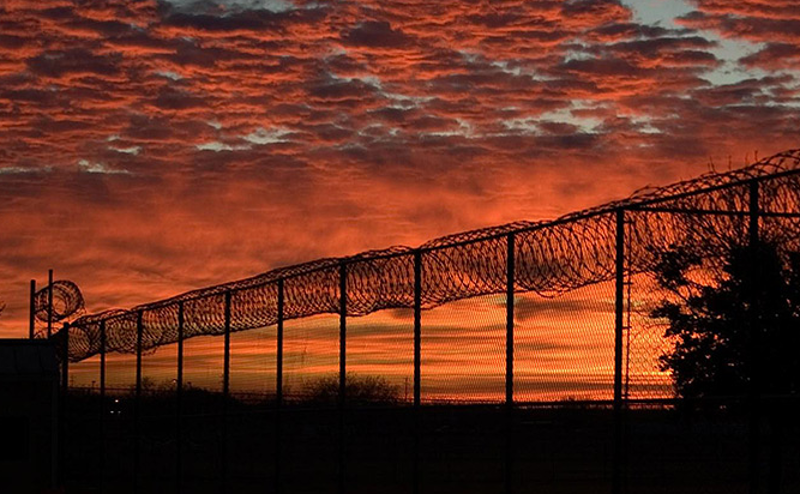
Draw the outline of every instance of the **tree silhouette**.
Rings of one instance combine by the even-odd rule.
[[[668,324],[666,335],[672,342],[672,348],[660,358],[661,369],[671,371],[677,395],[687,398],[743,395],[757,375],[759,392],[766,394],[797,393],[800,389],[800,359],[796,357],[800,344],[800,255],[796,252],[781,252],[774,244],[763,242],[755,245],[733,245],[721,254],[720,269],[713,270],[687,249],[675,248],[662,254],[658,260],[655,272],[657,283],[671,295],[650,312],[650,317],[665,319]]]

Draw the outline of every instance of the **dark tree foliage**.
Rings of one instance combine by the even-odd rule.
[[[662,254],[655,271],[659,285],[674,295],[651,311],[650,317],[664,319],[669,323],[665,334],[673,343],[672,349],[660,357],[662,370],[670,370],[678,396],[687,398],[734,396],[747,393],[751,382],[756,379],[759,391],[765,394],[786,394],[800,392],[800,256],[797,252],[780,254],[774,244],[760,243],[753,247],[736,245],[723,252],[720,272],[715,276],[701,262],[700,258],[683,249],[677,248]],[[696,281],[709,278],[709,283]],[[754,345],[757,341],[759,350]]]

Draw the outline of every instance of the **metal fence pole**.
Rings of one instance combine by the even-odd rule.
[[[277,359],[276,364],[276,405],[279,410],[283,404],[283,359],[284,319],[284,279],[279,279],[277,283],[277,348],[276,355]]]
[[[35,335],[35,311],[36,313],[35,304],[36,286],[36,282],[33,278],[30,282],[29,316],[29,339],[34,339]]]
[[[105,461],[106,427],[105,423],[107,411],[106,410],[106,354],[107,350],[106,333],[106,321],[102,320],[99,325],[100,333],[100,405],[99,409],[100,415],[100,466],[99,470],[100,480],[100,492],[103,492],[105,480]]]
[[[613,441],[612,494],[622,494],[625,469],[624,408],[622,393],[622,369],[624,316],[624,269],[625,247],[625,210],[617,209],[615,214],[616,218],[616,229],[615,278],[615,328],[614,351]]]
[[[183,377],[184,343],[184,302],[180,301],[178,305],[178,336],[176,390],[176,490],[178,494],[182,492],[182,464],[183,442],[182,418],[183,412]]]
[[[101,407],[103,410],[103,417],[105,413],[106,377],[106,355],[107,351],[106,328],[106,321],[102,320],[99,324],[100,336],[100,370],[99,368],[100,376],[99,383],[100,389]]]
[[[133,485],[135,494],[139,492],[140,457],[140,422],[141,406],[142,384],[142,356],[143,324],[143,314],[141,310],[137,312],[136,362],[136,374],[135,391],[134,414],[134,449],[133,468],[134,480]]]
[[[752,376],[748,392],[749,410],[748,444],[749,450],[748,472],[750,479],[749,493],[754,494],[759,493],[760,481],[760,399],[762,380],[761,372],[762,368],[761,359],[759,316],[760,303],[758,254],[759,244],[759,186],[757,181],[750,182],[749,194],[748,239],[750,251],[751,288],[750,299],[751,304],[750,319],[750,357],[752,368]]]
[[[231,320],[231,291],[225,292],[224,307],[224,344],[223,367],[223,394],[226,404],[229,397],[230,391],[230,342]]]
[[[413,404],[414,414],[414,436],[413,453],[412,476],[412,488],[414,494],[420,493],[420,475],[419,466],[420,462],[421,418],[420,416],[421,412],[421,291],[422,285],[421,281],[422,267],[421,251],[417,250],[414,254],[414,362]]]
[[[223,367],[223,389],[222,438],[222,444],[221,453],[222,457],[221,466],[221,480],[223,493],[228,491],[228,434],[229,430],[228,423],[230,392],[230,347],[231,343],[230,339],[231,327],[231,290],[225,291],[224,308],[224,344]]]
[[[67,408],[68,404],[69,368],[69,324],[65,323],[62,329],[63,339],[63,343],[61,358],[61,401],[58,440],[59,465],[58,469],[61,486],[66,480],[66,456],[67,442],[66,438],[67,434],[67,427],[66,422],[68,414]]]
[[[53,269],[48,269],[48,295],[47,318],[47,334],[48,340],[52,335],[53,313]]]
[[[276,364],[276,371],[275,436],[275,458],[274,462],[275,472],[275,493],[280,494],[282,490],[282,423],[283,391],[283,349],[284,327],[284,281],[281,277],[277,283],[277,341]]]
[[[343,494],[346,492],[345,429],[346,382],[346,327],[347,305],[347,273],[346,264],[341,263],[339,273],[340,310],[339,361],[339,379],[338,402],[339,417],[338,452],[338,490],[339,494]]]
[[[510,233],[507,238],[506,281],[506,365],[505,388],[506,420],[506,444],[505,467],[505,489],[507,494],[513,492],[513,465],[514,443],[513,439],[514,381],[514,312],[515,302],[514,298],[515,290],[515,233]]]
[[[62,328],[63,335],[62,362],[62,388],[65,395],[68,391],[69,383],[69,331],[70,327],[69,323],[65,323]]]

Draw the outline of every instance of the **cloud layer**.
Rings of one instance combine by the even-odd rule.
[[[0,8],[0,207],[4,241],[0,250],[0,297],[9,305],[0,322],[0,335],[21,335],[25,333],[27,279],[42,278],[48,267],[83,287],[90,311],[142,303],[191,288],[226,281],[290,263],[395,244],[417,244],[440,234],[520,219],[539,219],[628,194],[637,188],[696,175],[712,164],[719,169],[798,145],[800,130],[800,14],[795,2],[694,0],[691,12],[651,25],[637,20],[636,5],[610,1],[277,1],[172,2],[109,0],[96,2],[7,0]]]

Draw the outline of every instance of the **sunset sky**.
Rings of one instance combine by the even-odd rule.
[[[800,4],[795,0],[474,1],[470,0],[326,1],[289,0],[149,1],[2,0],[0,10],[0,298],[8,307],[0,318],[0,337],[26,336],[29,279],[45,284],[48,267],[81,286],[90,312],[148,302],[191,289],[244,277],[284,265],[398,244],[417,245],[435,236],[512,221],[545,219],[622,197],[645,185],[660,185],[708,171],[738,167],[755,158],[800,146]]]

